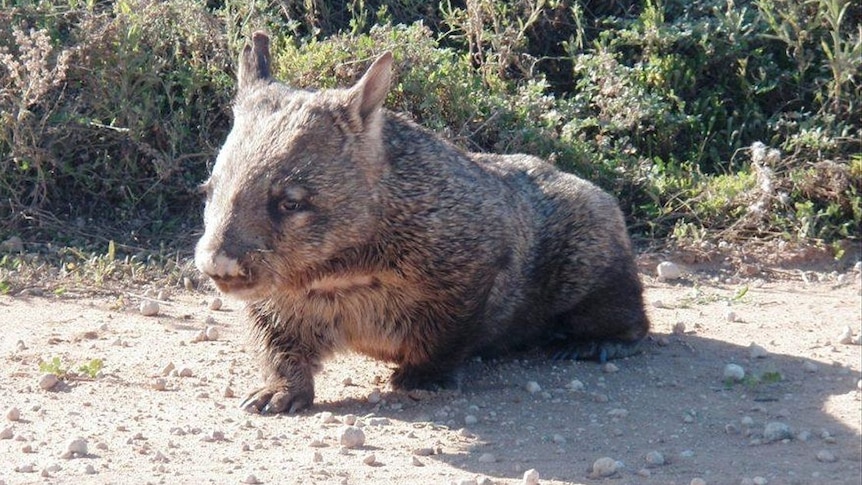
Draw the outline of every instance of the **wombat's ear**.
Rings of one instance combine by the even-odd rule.
[[[270,68],[271,59],[269,49],[269,37],[263,32],[257,31],[252,34],[252,44],[246,44],[239,58],[238,83],[238,90],[242,90],[260,80],[265,80],[269,79],[271,75]]]
[[[391,68],[393,60],[392,53],[387,51],[378,58],[369,68],[360,80],[349,90],[350,105],[365,125],[368,121],[370,116],[376,112],[383,104],[390,88],[391,76]]]

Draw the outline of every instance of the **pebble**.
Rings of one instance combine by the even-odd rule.
[[[205,336],[207,341],[217,341],[219,337],[219,331],[217,327],[211,326],[207,326],[205,330]]]
[[[665,464],[665,459],[662,453],[655,451],[651,451],[646,454],[644,459],[648,466],[652,467],[656,467],[661,466]]]
[[[540,385],[535,381],[530,381],[526,383],[525,388],[530,394],[534,394],[540,392],[542,389]]]
[[[492,463],[496,462],[496,457],[494,454],[490,453],[483,453],[478,459],[479,462],[484,463]]]
[[[619,367],[613,363],[608,362],[603,365],[602,366],[602,371],[606,373],[614,373],[619,371]]]
[[[156,301],[146,300],[141,302],[140,307],[140,313],[144,316],[157,316],[159,313],[159,305]]]
[[[685,333],[686,329],[686,324],[683,322],[677,322],[673,325],[672,329],[672,333],[676,335],[682,335]]]
[[[230,385],[226,385],[223,389],[222,395],[226,398],[231,398],[235,397],[235,393],[233,389]]]
[[[842,344],[853,344],[853,334],[851,326],[845,326],[841,334],[837,338],[838,342]]]
[[[478,423],[478,419],[476,416],[472,415],[466,415],[464,419],[464,421],[465,425],[469,426],[474,425]]]
[[[655,300],[652,302],[652,306],[657,309],[662,309],[666,308],[665,305],[662,300]]]
[[[167,384],[166,379],[159,377],[152,380],[151,386],[154,390],[158,391],[162,391],[166,390],[167,386]]]
[[[726,321],[731,322],[735,322],[739,319],[738,318],[737,314],[733,311],[729,310],[725,313],[725,317]]]
[[[412,456],[411,462],[413,466],[417,466],[420,467],[424,466],[424,463],[416,456]]]
[[[79,438],[81,437],[69,440],[66,445],[64,453],[60,456],[63,458],[67,458],[82,457],[87,455],[87,441],[83,438]]]
[[[534,469],[529,469],[524,473],[523,478],[523,485],[538,485],[540,477],[540,475],[538,471]]]
[[[376,458],[375,454],[371,453],[368,453],[363,459],[363,463],[367,465],[372,466],[376,463]]]
[[[344,426],[339,431],[339,443],[343,446],[349,449],[360,447],[364,445],[365,441],[365,434],[363,430],[356,426]]]
[[[371,404],[375,404],[379,403],[382,399],[381,391],[378,389],[373,389],[369,394],[366,399],[367,399],[367,402]]]
[[[39,386],[44,390],[49,390],[55,387],[59,383],[59,379],[56,374],[51,373],[43,374],[39,381]]]
[[[171,362],[170,362],[161,370],[161,375],[165,377],[169,376],[174,369],[175,369],[175,365]]]
[[[790,428],[787,424],[775,421],[766,424],[763,434],[764,440],[768,443],[792,438],[792,432]]]
[[[190,368],[186,367],[183,367],[185,368],[180,369],[178,373],[179,377],[191,377],[195,374],[193,372]]]
[[[14,431],[12,427],[13,426],[8,426],[0,430],[0,439],[11,439],[14,435]]]
[[[35,464],[29,463],[30,464],[26,464],[19,466],[15,467],[15,471],[21,473],[33,473],[35,470]]]
[[[92,475],[96,474],[96,471],[92,464],[88,463],[84,466],[84,468],[83,472],[88,475]]]
[[[573,391],[580,391],[584,390],[585,386],[580,380],[576,379],[574,379],[566,385],[566,388]]]
[[[695,477],[690,481],[690,485],[707,485],[707,483],[704,479],[699,477]]]
[[[222,308],[223,302],[220,298],[217,297],[210,301],[209,305],[209,309],[214,311],[218,311]]]
[[[769,354],[767,350],[763,347],[753,342],[749,345],[749,354],[751,359],[755,359],[766,358]]]
[[[819,450],[816,455],[816,459],[821,462],[828,463],[832,463],[837,461],[837,457],[833,453],[828,450]]]
[[[614,475],[618,470],[618,462],[612,458],[608,457],[603,457],[598,459],[593,463],[591,475],[592,478],[605,478]]]
[[[679,266],[673,262],[667,261],[659,263],[656,269],[659,279],[666,280],[674,280],[679,278],[682,276],[682,272]]]
[[[246,476],[242,483],[249,485],[257,485],[261,483],[258,479],[254,474],[249,474],[251,475]]]
[[[812,373],[817,372],[819,368],[818,365],[810,361],[805,361],[802,366],[804,371],[810,373]]]
[[[724,369],[723,374],[724,378],[729,379],[733,381],[741,381],[745,377],[745,373],[744,369],[740,365],[734,364],[727,364]]]
[[[7,410],[6,415],[7,420],[12,421],[18,421],[20,418],[20,410],[16,407],[12,407]]]

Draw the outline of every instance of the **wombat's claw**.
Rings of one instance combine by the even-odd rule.
[[[559,349],[551,355],[553,360],[593,360],[598,361],[601,365],[605,363],[609,360],[631,356],[640,353],[640,341],[624,341],[610,340],[599,342],[588,342],[578,343]]]
[[[303,396],[302,393],[293,393],[287,390],[282,390],[274,391],[267,388],[263,388],[251,393],[240,405],[240,408],[251,413],[265,415],[272,415],[282,413],[293,414],[311,405],[312,399]]]

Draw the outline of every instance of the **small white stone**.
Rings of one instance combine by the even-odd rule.
[[[159,305],[156,301],[148,300],[143,300],[140,305],[140,313],[144,316],[157,316],[159,313]]]
[[[157,391],[162,391],[166,390],[167,386],[167,381],[163,378],[159,377],[154,379],[153,380],[151,384],[152,388]]]
[[[526,383],[525,388],[530,394],[534,394],[540,392],[542,388],[541,387],[536,381],[530,381]]]
[[[665,464],[665,459],[662,453],[655,451],[651,451],[646,454],[644,459],[648,466],[652,467],[656,467],[661,466]]]
[[[792,438],[792,432],[789,426],[781,422],[775,421],[767,423],[764,429],[763,436],[764,440],[768,443]]]
[[[690,485],[707,485],[707,483],[704,479],[699,477],[695,477],[690,481]]]
[[[68,441],[65,448],[67,452],[73,456],[81,457],[87,455],[87,441],[83,438],[75,438]]]
[[[257,478],[255,475],[251,474],[249,475],[241,482],[247,485],[257,485],[261,483]]]
[[[538,471],[534,469],[530,469],[524,472],[523,479],[523,485],[538,485],[540,479],[540,475]]]
[[[55,387],[59,383],[59,379],[56,374],[51,373],[43,374],[39,381],[39,386],[44,390],[49,390]]]
[[[724,369],[723,375],[725,379],[737,382],[742,380],[745,376],[745,372],[743,368],[739,365],[735,364],[727,364]]]
[[[479,456],[478,461],[482,463],[492,463],[496,462],[496,457],[494,454],[490,453],[483,453],[483,454]]]
[[[217,341],[219,337],[219,331],[217,327],[213,326],[207,326],[205,330],[205,335],[207,340],[210,341]]]
[[[853,334],[851,326],[845,326],[841,334],[837,338],[838,342],[842,344],[853,344]]]
[[[759,476],[755,476],[751,482],[755,485],[766,485],[768,484],[768,480],[764,477]]]
[[[766,358],[769,354],[767,350],[763,347],[753,342],[749,345],[749,352],[750,358],[755,359]]]
[[[464,419],[464,421],[465,425],[469,426],[474,425],[478,423],[478,419],[476,416],[472,415],[466,415]]]
[[[566,385],[566,388],[573,391],[580,391],[584,390],[585,386],[580,380],[576,379],[574,379]]]
[[[595,461],[592,466],[592,472],[591,474],[593,478],[602,478],[609,477],[615,474],[617,471],[618,462],[610,457],[602,457]]]
[[[672,262],[665,261],[660,263],[659,263],[656,269],[659,279],[664,280],[674,280],[679,278],[682,276],[682,272],[679,266]]]
[[[613,363],[609,362],[602,365],[602,371],[606,373],[615,373],[619,371],[619,367]]]
[[[737,314],[733,311],[729,310],[725,313],[725,317],[726,321],[731,322],[736,322],[738,318]]]
[[[343,446],[349,449],[357,448],[363,446],[365,442],[365,434],[363,430],[356,426],[343,426],[339,432],[339,443]]]
[[[221,309],[223,304],[223,302],[220,298],[216,297],[214,299],[210,301],[209,306],[210,310],[217,311]]]
[[[20,418],[20,410],[16,407],[12,407],[7,410],[6,415],[7,420],[12,421],[18,421]]]
[[[817,452],[816,459],[821,462],[828,463],[832,463],[837,461],[837,457],[830,451],[825,449]]]

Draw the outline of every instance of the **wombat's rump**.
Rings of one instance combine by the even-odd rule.
[[[466,153],[382,106],[389,90],[392,58],[388,53],[378,58],[356,85],[348,89],[313,92],[293,89],[271,79],[268,36],[256,32],[240,56],[234,123],[206,184],[205,233],[196,246],[196,265],[225,293],[247,301],[250,319],[262,349],[266,383],[242,404],[248,411],[293,412],[313,404],[313,377],[324,359],[337,350],[351,349],[399,365],[390,380],[394,388],[430,387],[449,382],[455,369],[470,356],[544,345],[562,357],[607,359],[631,354],[648,330],[641,288],[623,218],[615,199],[588,182],[563,172],[534,157]]]

